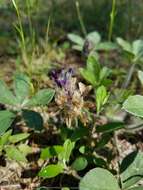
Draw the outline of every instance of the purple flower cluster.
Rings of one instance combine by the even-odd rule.
[[[74,73],[72,68],[67,69],[69,70],[64,70],[64,69],[56,71],[57,70],[52,71],[52,79],[54,80],[58,87],[63,88],[66,90],[67,87],[69,82],[70,82],[70,80]]]

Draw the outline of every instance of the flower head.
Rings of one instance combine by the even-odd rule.
[[[57,85],[56,96],[55,100],[58,106],[62,111],[64,114],[66,122],[68,126],[71,126],[71,122],[76,118],[81,118],[79,119],[83,120],[84,124],[87,123],[88,119],[86,116],[85,112],[83,111],[85,106],[83,96],[86,89],[85,85],[77,82],[77,79],[74,75],[73,69],[70,68],[70,69],[58,71],[54,71],[52,74],[52,77],[56,84]]]

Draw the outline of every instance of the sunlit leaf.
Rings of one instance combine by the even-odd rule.
[[[82,46],[84,45],[84,39],[78,35],[71,33],[69,34],[68,35],[68,39],[74,43],[79,45]]]
[[[129,96],[127,100],[125,101],[123,105],[123,109],[127,111],[129,113],[139,117],[143,117],[143,96],[139,95],[135,95],[133,96]]]
[[[60,172],[61,174],[63,170],[63,166],[59,164],[54,164],[56,165],[52,164],[50,165],[49,165],[41,170],[38,175],[39,177],[46,178],[52,178],[60,174]]]
[[[30,134],[26,133],[18,133],[20,134],[13,135],[9,137],[9,141],[12,143],[16,143],[21,141],[29,137]]]
[[[6,154],[8,158],[16,161],[27,162],[27,160],[25,156],[21,151],[20,153],[20,149],[19,151],[16,147],[12,146],[10,146],[5,149],[6,150]]]
[[[57,156],[64,151],[64,147],[59,145],[56,145],[42,149],[41,153],[40,158],[45,160],[51,158],[55,156]]]
[[[115,177],[107,170],[100,168],[96,168],[91,170],[81,179],[79,187],[80,190],[120,190],[118,183]]]

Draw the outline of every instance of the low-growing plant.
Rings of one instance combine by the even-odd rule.
[[[120,168],[120,172],[116,179],[111,172],[105,169],[101,168],[96,168],[91,170],[81,179],[79,187],[80,190],[105,190],[142,190],[143,188],[142,186],[137,185],[137,184],[143,177],[143,153],[135,151],[135,152],[130,153],[129,155],[125,157],[121,163]],[[105,179],[102,182],[101,184],[101,179]]]
[[[64,58],[65,54],[63,48],[57,46],[57,40],[55,40],[55,42],[51,44],[49,38],[49,32],[50,28],[51,18],[49,15],[48,19],[47,26],[45,34],[45,37],[36,38],[36,29],[34,26],[32,16],[33,16],[33,12],[34,6],[37,7],[33,4],[38,4],[37,2],[29,0],[24,0],[26,1],[22,2],[15,0],[11,0],[12,3],[17,16],[17,20],[13,22],[14,28],[15,28],[17,33],[16,38],[16,42],[13,42],[13,48],[11,48],[16,54],[20,51],[15,62],[16,69],[27,73],[32,77],[34,75],[38,76],[38,77],[42,75],[42,78],[46,78],[47,74],[50,70],[52,68],[56,66],[55,60],[58,61]],[[25,18],[26,16],[26,24],[29,26],[25,28],[25,21],[23,17],[23,14]],[[23,5],[23,9],[21,5]]]
[[[54,40],[52,47],[49,41],[49,35],[50,21],[54,19],[49,16],[45,39],[38,36],[36,45],[34,31],[32,26],[31,13],[31,5],[34,6],[35,1],[26,0],[23,5],[26,12],[25,17],[28,21],[29,26],[28,31],[29,37],[25,32],[24,24],[19,4],[21,1],[11,0],[17,14],[18,22],[15,26],[18,33],[18,37],[21,53],[17,62],[23,61],[26,67],[20,68],[30,75],[22,73],[15,73],[12,85],[8,86],[2,79],[0,81],[0,158],[7,160],[13,160],[19,162],[30,162],[29,169],[33,166],[35,172],[34,179],[30,170],[30,185],[26,188],[32,190],[33,186],[40,190],[48,188],[55,189],[69,190],[70,188],[84,190],[141,190],[143,187],[140,182],[143,178],[143,153],[137,149],[139,145],[135,142],[136,146],[132,146],[130,138],[134,135],[126,125],[126,119],[130,124],[132,117],[127,117],[127,112],[138,117],[143,117],[143,96],[139,95],[129,96],[134,89],[134,80],[132,89],[126,89],[132,77],[135,66],[143,62],[143,40],[136,40],[131,43],[120,38],[117,38],[116,43],[112,42],[115,17],[116,15],[116,0],[112,0],[112,9],[110,17],[108,40],[102,41],[101,36],[97,31],[87,33],[80,10],[79,2],[76,0],[76,9],[82,32],[84,37],[72,33],[68,34],[68,38],[73,44],[72,48],[82,53],[83,59],[77,54],[73,58],[73,51],[65,57],[65,51],[70,45],[67,41],[60,45],[65,40],[64,35],[59,40]],[[106,56],[111,56],[111,63],[120,63],[120,54],[119,47],[126,54],[131,65],[130,71],[127,74],[127,78],[121,89],[119,86],[123,79],[119,77],[119,72],[124,77],[125,72],[124,65],[121,69],[119,64],[114,65],[109,70],[110,62],[108,67],[104,66]],[[87,61],[85,67],[79,69],[79,73],[75,72],[71,66],[72,58]],[[110,105],[115,107],[119,110],[121,106],[123,102],[123,111],[117,115],[122,119],[109,117],[111,109]],[[49,88],[43,89],[33,84],[32,79],[39,82],[38,78],[43,79],[42,86],[53,86],[54,89]],[[127,142],[131,148],[131,152],[127,143],[127,152],[122,151],[122,144],[119,146],[123,139],[123,147]],[[52,66],[58,66],[48,74],[49,67],[46,63],[50,61]],[[138,76],[140,81],[143,85],[143,72],[138,70]],[[35,146],[37,150],[36,155],[31,151]],[[21,167],[27,174],[27,168]],[[49,104],[54,97],[54,103],[49,105]],[[79,187],[66,187],[74,185],[78,186],[79,183]],[[66,59],[60,62],[62,56]],[[49,79],[45,84],[45,77]],[[54,63],[55,57],[59,59]],[[52,3],[56,6],[56,0]],[[16,133],[20,129],[22,133]],[[45,126],[46,130],[41,131]],[[85,81],[87,85],[82,82]]]
[[[112,82],[112,80],[108,78],[111,74],[111,70],[110,69],[106,67],[102,67],[97,58],[93,55],[89,55],[87,61],[87,63],[86,68],[80,68],[80,72],[82,76],[85,80],[91,84],[94,90],[96,103],[97,111],[98,115],[102,108],[106,103],[109,97],[109,93],[107,92],[107,88]]]
[[[64,142],[63,146],[57,145],[46,148],[42,150],[40,158],[44,160],[46,160],[50,158],[56,157],[58,158],[58,162],[55,164],[51,164],[41,169],[41,170],[38,175],[43,178],[51,178],[56,176],[61,173],[69,173],[69,174],[73,172],[67,165],[69,162],[72,151],[74,149],[75,143],[76,142],[73,142],[69,139],[68,139]]]
[[[102,85],[107,86],[112,82],[108,77],[110,76],[111,72],[111,70],[109,68],[101,66],[101,64],[100,64],[98,59],[93,55],[89,55],[87,61],[86,68],[81,68],[80,71],[81,74],[84,79],[92,85],[95,89],[100,86]]]
[[[97,31],[93,31],[93,32],[88,33],[85,38],[82,37],[76,34],[71,33],[69,34],[68,35],[68,39],[73,43],[75,44],[71,47],[74,49],[78,51],[83,52],[86,57],[89,53],[93,53],[95,54],[99,51],[108,51],[117,49],[117,45],[115,43],[107,41],[103,42],[101,40],[101,36]]]
[[[45,162],[44,166],[41,170],[38,175],[43,178],[52,178],[60,174],[66,174],[71,175],[79,180],[81,177],[78,172],[84,171],[91,164],[98,165],[96,166],[107,168],[107,163],[97,152],[96,154],[96,149],[103,148],[111,139],[112,133],[117,130],[124,128],[124,127],[123,123],[117,122],[113,123],[108,123],[107,125],[97,126],[96,127],[96,131],[98,134],[102,134],[101,139],[96,142],[95,147],[87,147],[86,143],[83,144],[81,140],[86,139],[87,143],[92,142],[92,135],[87,127],[86,129],[81,123],[77,128],[71,129],[63,128],[62,127],[60,136],[61,135],[64,142],[63,145],[55,145],[44,148],[41,151],[40,159],[41,159]],[[73,160],[73,152],[77,151],[77,155]],[[52,160],[53,164],[48,164],[45,168],[45,166],[49,161],[49,159]]]
[[[32,128],[36,130],[41,130],[43,126],[43,120],[41,114],[33,110],[32,109],[32,108],[40,106],[45,106],[49,104],[53,97],[55,92],[51,89],[44,89],[37,91],[36,92],[30,79],[27,75],[21,73],[17,73],[14,78],[13,86],[14,90],[14,94],[11,90],[10,91],[4,81],[0,80],[0,90],[1,88],[0,95],[0,103],[4,104],[6,106],[6,110],[4,110],[0,111],[0,134],[2,134],[9,128],[16,117],[19,116],[23,118],[28,127]]]
[[[89,133],[88,129],[81,125],[79,128],[73,129],[69,131],[67,131],[67,128],[63,128],[68,132],[67,134],[65,133],[64,141],[63,145],[56,145],[47,147],[41,150],[40,160],[41,158],[44,162],[45,163],[43,168],[40,171],[38,175],[39,176],[43,178],[52,178],[60,174],[64,174],[71,175],[75,178],[79,180],[81,179],[80,175],[77,173],[83,170],[87,167],[89,163],[87,162],[92,162],[93,156],[91,156],[91,161],[85,153],[85,148],[84,146],[79,148],[78,152],[80,153],[74,160],[72,159],[73,155],[73,150],[74,152],[77,147],[76,148],[76,143],[80,143],[79,142],[83,136],[84,137],[89,134]],[[53,160],[53,164],[48,164],[45,168],[45,164],[48,163],[49,159],[51,159]],[[61,135],[62,137],[64,132],[61,128]],[[69,132],[70,134],[70,135],[68,134]],[[56,162],[54,161],[55,159],[56,161]]]
[[[125,54],[131,62],[136,64],[141,63],[142,63],[143,59],[143,41],[142,39],[138,39],[134,41],[131,43],[123,39],[118,37],[117,40],[117,42],[122,49],[125,53]]]

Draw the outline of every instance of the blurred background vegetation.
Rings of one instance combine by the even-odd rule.
[[[25,32],[29,35],[28,18],[28,14],[30,14],[31,19],[32,23],[32,27],[34,28],[35,34],[37,38],[44,37],[46,32],[49,18],[49,16],[51,20],[50,29],[50,34],[51,38],[58,40],[65,39],[67,33],[71,32],[75,32],[79,34],[82,34],[81,28],[78,17],[77,13],[76,2],[75,0],[17,0],[17,2],[24,27]],[[115,22],[113,32],[113,38],[119,36],[129,40],[139,38],[141,38],[143,33],[143,24],[142,20],[143,12],[143,0],[117,0],[116,13]],[[111,9],[112,7],[112,0],[79,0],[80,13],[82,17],[87,32],[90,32],[96,30],[99,32],[104,39],[107,39],[109,27]],[[10,0],[0,0],[0,44],[2,49],[7,49],[11,40],[16,38],[16,32],[13,26],[17,21],[17,18],[15,10]],[[27,1],[28,2],[28,10],[27,8]],[[29,9],[29,13],[27,12]]]

